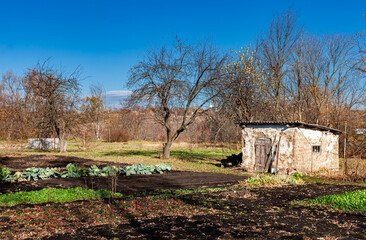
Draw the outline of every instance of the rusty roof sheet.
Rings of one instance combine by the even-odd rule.
[[[335,134],[340,134],[343,132],[342,131],[332,128],[320,125],[315,124],[311,124],[297,121],[242,121],[244,122],[239,122],[239,125],[243,128],[249,125],[259,125],[263,126],[268,125],[284,125],[290,127],[300,127],[307,128],[324,131],[329,131]]]

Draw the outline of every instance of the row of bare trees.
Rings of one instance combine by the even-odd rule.
[[[84,98],[80,98],[80,74],[77,69],[70,74],[54,67],[48,60],[26,71],[22,77],[17,77],[11,72],[4,74],[1,82],[0,139],[23,139],[35,137],[56,137],[60,139],[60,151],[66,151],[65,138],[77,138],[83,140],[85,148],[87,139],[95,139],[109,141],[145,140],[152,141],[164,141],[167,136],[160,122],[155,121],[159,118],[156,113],[161,113],[161,108],[145,107],[135,107],[131,109],[107,110],[104,105],[102,87],[98,86],[91,87],[90,95]],[[220,113],[209,109],[209,114],[205,114],[197,108],[188,108],[172,107],[170,114],[170,123],[173,129],[180,126],[185,112],[191,117],[195,117],[197,121],[191,120],[189,130],[184,131],[180,138],[184,141],[197,143],[219,141],[229,142],[231,136],[225,139],[225,133],[228,137],[227,129],[220,126],[217,120]],[[238,140],[239,132],[237,130],[234,139]],[[232,124],[230,129],[238,127]]]
[[[105,126],[102,139],[106,141],[116,142],[123,142],[131,140],[156,141],[161,142],[166,141],[166,133],[164,127],[154,119],[157,118],[151,108],[147,109],[136,107],[129,110],[124,109],[109,111],[104,114]],[[213,144],[220,145],[223,143],[237,143],[240,139],[240,127],[230,121],[221,122],[221,118],[227,118],[219,111],[210,110],[204,115],[197,117],[196,121],[191,124],[185,131],[181,133],[177,140],[182,142],[193,143]],[[171,120],[171,125],[178,126],[181,124],[181,112],[173,110],[171,114],[174,115]]]
[[[130,99],[130,105],[139,105],[152,106],[157,120],[166,129],[166,143],[164,147],[164,157],[169,159],[170,144],[200,116],[205,115],[212,104],[222,117],[215,122],[220,126],[217,131],[228,126],[228,122],[260,120],[273,121],[302,121],[340,128],[354,109],[363,109],[365,88],[365,61],[364,52],[361,47],[363,39],[360,33],[348,34],[312,35],[297,25],[293,11],[287,11],[273,19],[268,31],[260,36],[253,47],[243,48],[230,54],[223,53],[209,42],[190,44],[179,39],[171,45],[148,51],[144,59],[131,69],[128,87],[134,91]],[[173,108],[182,108],[178,125],[173,126],[171,122],[177,122],[171,113]],[[195,109],[191,113],[188,109]]]
[[[318,36],[307,33],[302,28],[297,26],[295,16],[290,10],[273,19],[268,31],[259,38],[252,50],[246,49],[237,52],[231,61],[228,71],[231,78],[229,82],[227,103],[225,105],[237,120],[291,120],[322,124],[335,127],[340,127],[352,109],[360,109],[364,106],[365,77],[364,67],[365,63],[364,53],[360,47],[363,41],[362,34],[334,34]]]
[[[66,151],[66,144],[65,140],[66,136],[72,134],[77,137],[81,125],[89,124],[91,129],[95,132],[96,137],[100,139],[101,125],[101,114],[103,111],[101,96],[101,91],[97,88],[93,88],[92,94],[85,99],[80,99],[80,71],[77,69],[70,73],[51,65],[49,59],[44,62],[39,63],[34,67],[26,71],[22,77],[17,77],[11,72],[4,74],[2,79],[0,96],[1,100],[0,113],[0,130],[1,138],[10,139],[20,139],[34,137],[49,137],[53,136],[59,138],[60,142],[60,152]]]

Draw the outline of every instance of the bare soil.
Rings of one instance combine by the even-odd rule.
[[[172,171],[162,174],[142,175],[118,176],[117,183],[117,192],[128,194],[140,192],[145,192],[169,189],[207,187],[232,185],[238,183],[239,180],[243,180],[248,177],[242,176],[201,172],[176,171]],[[4,183],[0,185],[0,193],[8,193],[20,191],[25,191],[38,190],[49,187],[62,188],[67,188],[80,186],[91,189],[111,189],[111,177],[82,177],[80,178],[53,178],[42,180],[28,182],[10,183]],[[57,167],[63,169],[69,163],[73,163],[80,167],[89,167],[92,163],[100,167],[111,165],[122,166],[127,164],[96,161],[88,159],[84,159],[75,157],[35,155],[37,156],[25,156],[21,157],[17,156],[0,158],[0,166],[5,166],[15,171],[20,171],[30,167]]]
[[[286,186],[231,190],[216,192],[187,194],[176,197],[186,203],[197,206],[208,206],[213,212],[193,215],[189,217],[175,216],[162,216],[150,219],[145,219],[132,216],[127,223],[90,226],[81,222],[75,229],[69,229],[63,233],[54,233],[42,239],[366,239],[366,217],[364,213],[342,211],[324,207],[293,204],[292,200],[305,200],[325,195],[335,194],[362,189],[366,189],[366,185],[310,184],[302,185]],[[118,177],[117,192],[138,194],[139,193],[174,188],[194,188],[204,186],[231,185],[245,178],[240,176],[208,173],[201,173],[173,171],[162,175]],[[56,179],[42,180],[35,182],[5,184],[0,188],[0,193],[37,189],[50,186],[58,187],[86,186],[90,188],[109,188],[110,178],[79,178],[77,179]],[[0,164],[5,165],[15,170],[20,170],[33,165],[45,167],[63,167],[68,163],[73,161],[80,166],[94,164],[99,165],[110,165],[110,163],[101,163],[86,159],[62,157],[52,157],[48,161],[46,157],[41,156],[18,157],[14,156],[0,159]],[[67,203],[77,208],[81,202]],[[22,227],[9,225],[7,229],[20,228]],[[27,206],[19,205],[14,207],[21,209]],[[6,224],[7,219],[0,220]]]

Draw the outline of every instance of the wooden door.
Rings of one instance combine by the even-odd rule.
[[[255,142],[255,165],[254,167],[255,171],[259,172],[263,172],[265,167],[266,162],[269,156],[271,144],[271,140],[268,138],[257,138]]]

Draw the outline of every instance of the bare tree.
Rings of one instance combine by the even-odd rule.
[[[271,24],[268,32],[261,36],[258,42],[258,56],[260,59],[266,75],[266,83],[264,88],[270,98],[270,102],[274,105],[275,111],[275,118],[278,119],[285,117],[282,111],[286,105],[283,101],[286,100],[285,80],[289,70],[289,62],[292,51],[303,31],[296,26],[296,18],[292,11],[289,10],[284,13],[274,18]]]
[[[20,138],[20,139],[34,135],[35,131],[36,130],[32,120],[33,119],[30,112],[33,107],[33,103],[23,91],[23,83],[22,78],[15,76],[13,72],[9,71],[2,75],[2,92],[1,96],[2,100],[0,104],[1,104],[2,113],[1,114],[2,122],[1,126],[6,134],[6,138],[9,139]]]
[[[248,48],[242,48],[230,57],[225,69],[226,74],[225,83],[225,87],[220,96],[219,102],[216,103],[216,107],[222,111],[226,112],[226,116],[234,122],[242,121],[261,120],[265,119],[262,113],[265,112],[268,117],[270,111],[267,93],[264,89],[264,82],[263,69],[259,61],[256,57],[256,53]]]
[[[54,67],[49,65],[49,61],[45,61],[44,63],[39,63],[33,68],[27,71],[24,81],[24,89],[32,98],[35,103],[37,115],[37,123],[39,129],[50,129],[60,139],[60,152],[66,152],[66,147],[65,136],[68,131],[77,124],[78,113],[76,111],[78,104],[80,88],[79,83],[80,74],[78,69],[69,74],[62,70],[59,70]]]
[[[345,35],[335,34],[321,37],[311,36],[306,37],[306,42],[303,47],[304,55],[302,63],[302,82],[301,89],[303,102],[307,117],[307,121],[329,125],[331,119],[336,127],[344,118],[343,113],[345,113],[353,107],[360,103],[361,97],[364,92],[365,86],[364,77],[358,69],[360,65],[360,56],[356,48],[357,36],[353,35]]]
[[[86,120],[92,124],[92,128],[96,139],[101,140],[101,134],[103,130],[102,128],[103,124],[104,112],[105,114],[103,87],[100,85],[94,85],[89,88],[91,89],[90,90],[91,94],[84,99],[82,107],[84,112],[86,115]]]
[[[184,42],[177,40],[173,46],[168,47],[164,46],[156,50],[150,50],[142,61],[130,69],[130,77],[127,86],[133,89],[133,93],[130,98],[130,104],[140,104],[143,102],[154,106],[153,111],[159,122],[163,125],[166,130],[166,142],[163,149],[163,158],[170,158],[170,149],[172,144],[185,129],[194,122],[198,115],[204,113],[207,106],[213,99],[217,97],[222,90],[220,82],[224,73],[222,70],[225,63],[225,57],[211,44],[207,42],[189,45]],[[173,126],[171,121],[175,114],[174,108],[181,108],[179,126]]]

